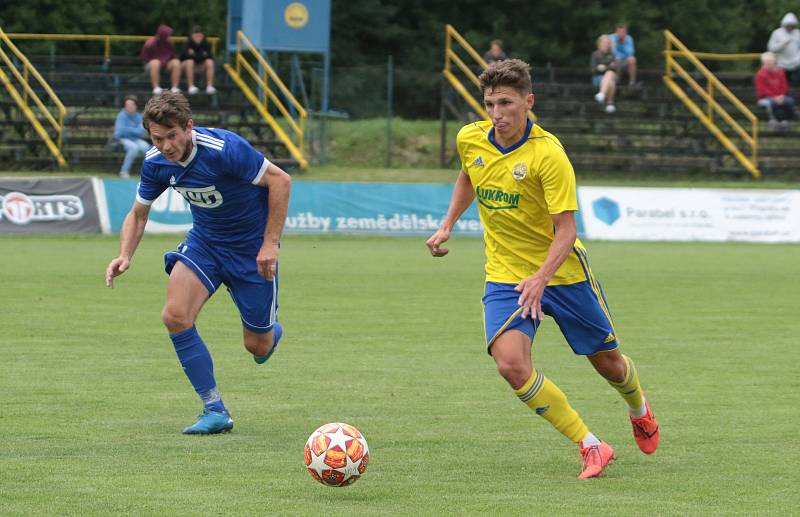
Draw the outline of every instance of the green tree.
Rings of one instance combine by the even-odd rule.
[[[0,26],[5,32],[79,34],[99,33],[104,35],[112,26],[112,18],[109,11],[109,0],[72,0],[68,1],[50,0],[27,0],[23,2],[6,2],[0,3]]]
[[[149,0],[110,1],[108,9],[113,21],[113,29],[119,33],[143,35],[154,34],[158,25],[165,24],[173,28],[176,35],[188,35],[194,25],[200,26],[207,35],[223,37],[225,35],[227,20],[227,2],[223,0],[191,0],[190,2],[174,0],[164,0],[156,2]]]

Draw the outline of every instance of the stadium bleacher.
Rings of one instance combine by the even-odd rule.
[[[740,177],[749,175],[687,109],[662,85],[661,70],[642,70],[642,86],[634,89],[623,86],[618,96],[617,113],[609,115],[593,99],[594,89],[584,68],[534,67],[534,80],[537,99],[535,109],[540,124],[557,135],[565,145],[576,168],[602,173],[627,172],[670,175],[670,173]],[[150,87],[137,57],[115,57],[110,64],[103,64],[102,56],[60,56],[57,64],[47,56],[29,56],[68,108],[63,141],[63,152],[72,169],[112,171],[120,163],[123,153],[107,146],[114,121],[124,96],[133,93],[146,100],[150,95]],[[291,169],[295,163],[282,142],[278,140],[223,70],[217,73],[218,96],[207,96],[201,93],[190,98],[198,125],[227,128],[240,134],[271,155],[277,163]],[[0,163],[4,169],[53,169],[53,161],[43,144],[17,112],[14,102],[0,95]],[[762,172],[769,177],[794,177],[800,167],[800,158],[796,150],[796,132],[772,133],[762,121],[759,138],[759,162]],[[744,103],[757,113],[751,75],[739,73],[722,75],[721,79]],[[452,91],[451,103],[459,104]]]
[[[565,146],[576,169],[595,172],[641,172],[656,174],[723,175],[733,177],[746,177],[750,176],[708,131],[662,83],[663,70],[644,70],[640,72],[641,86],[634,88],[622,85],[618,93],[616,114],[608,114],[592,99],[597,90],[590,84],[588,69],[580,68],[533,67],[536,101],[534,110],[542,127],[556,134]],[[772,177],[796,177],[800,160],[796,148],[797,132],[777,133],[769,130],[764,117],[759,128],[759,163],[763,174]],[[733,93],[761,118],[765,114],[757,111],[752,76],[744,73],[731,73],[720,77]],[[448,90],[448,101],[462,111],[470,111],[454,90]]]
[[[151,88],[137,57],[115,57],[111,63],[103,64],[103,56],[60,56],[56,64],[45,56],[31,55],[30,59],[40,71],[68,109],[63,139],[63,152],[72,169],[111,171],[118,167],[125,153],[108,145],[115,119],[125,95],[134,94],[140,98],[140,110],[151,95]],[[202,126],[221,127],[234,131],[245,137],[254,145],[267,152],[276,163],[290,169],[297,163],[288,154],[284,144],[280,142],[225,73],[221,69],[217,74],[218,95],[210,96],[201,93],[190,97],[195,123]],[[53,167],[53,161],[44,144],[33,132],[29,124],[19,116],[15,103],[9,98],[0,96],[0,166],[5,169],[47,169]]]

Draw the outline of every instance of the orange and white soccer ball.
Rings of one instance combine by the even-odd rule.
[[[356,482],[366,470],[369,460],[369,451],[367,443],[363,435],[353,426],[343,423],[329,423],[318,428],[312,433],[305,444],[304,453],[305,464],[311,476],[319,482],[327,486],[346,486]]]

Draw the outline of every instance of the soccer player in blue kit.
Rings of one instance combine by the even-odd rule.
[[[275,350],[283,332],[277,320],[278,263],[279,243],[288,210],[291,181],[289,175],[268,160],[241,137],[227,130],[194,127],[189,102],[181,95],[166,92],[149,100],[144,111],[143,124],[155,146],[146,153],[136,199],[122,226],[119,255],[108,264],[105,285],[113,288],[113,279],[126,271],[144,232],[152,202],[169,187],[179,192],[190,205],[194,226],[176,250],[165,253],[165,269],[169,276],[162,318],[185,373],[205,406],[196,423],[182,430],[186,434],[213,434],[232,430],[233,421],[222,400],[215,381],[211,356],[195,327],[195,321],[205,302],[224,283],[240,313],[243,325],[244,345],[259,365],[267,361]]]

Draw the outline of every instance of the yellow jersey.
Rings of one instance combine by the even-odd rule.
[[[486,281],[509,283],[517,283],[536,272],[544,262],[554,237],[554,227],[550,215],[578,209],[574,171],[559,140],[553,135],[529,121],[523,137],[516,143],[505,149],[495,142],[492,123],[487,120],[465,125],[457,134],[457,147],[464,173],[468,175],[476,194],[480,219],[484,227],[486,262],[485,267]],[[575,248],[549,281],[548,285],[567,285],[589,280],[577,253],[585,252],[580,241],[576,239]]]

